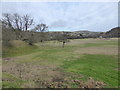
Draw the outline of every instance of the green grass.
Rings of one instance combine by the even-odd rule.
[[[25,45],[27,46],[19,47],[9,47],[4,49],[2,53],[2,57],[4,58],[5,57],[12,57],[24,55],[36,52],[38,48],[36,47],[38,46],[32,45],[34,46]]]
[[[2,73],[3,75],[2,79],[7,79],[7,81],[3,81],[2,83],[2,87],[5,88],[19,88],[22,84],[23,83],[25,82],[23,81],[19,78],[7,73]]]
[[[87,43],[82,46],[85,47],[91,47],[95,46],[100,47],[101,46],[110,45],[117,46],[118,45],[118,41],[116,40],[108,40],[106,41],[98,41],[95,43]]]
[[[90,43],[89,39],[86,39],[81,40],[81,39],[76,40],[78,41],[74,40],[71,42],[66,44],[64,49],[63,47],[62,49],[62,44],[61,42],[53,41],[49,41],[42,43],[36,43],[35,45],[31,46],[28,45],[24,43],[24,45],[20,47],[16,47],[16,45],[13,45],[13,47],[7,48],[4,49],[3,54],[3,58],[6,57],[10,57],[13,59],[15,58],[14,62],[12,62],[12,60],[9,62],[3,61],[3,64],[7,66],[17,64],[24,64],[33,66],[36,65],[36,72],[37,70],[38,68],[42,66],[48,67],[51,65],[56,67],[54,69],[58,68],[62,69],[64,73],[68,73],[71,72],[78,75],[82,75],[85,76],[81,79],[83,80],[87,80],[89,77],[93,77],[95,80],[99,80],[104,82],[108,85],[105,87],[117,87],[118,81],[118,73],[116,69],[118,68],[117,60],[117,56],[111,55],[100,55],[92,54],[94,55],[88,54],[84,54],[74,53],[74,51],[79,50],[82,48],[90,47],[94,48],[95,47],[106,47],[108,46],[112,48],[117,46],[118,44],[117,39],[107,40],[98,40],[94,39],[92,43],[92,41]],[[17,84],[13,82],[12,83],[5,81],[3,82],[3,86],[6,87],[21,87],[21,86],[24,82],[20,81],[22,80],[16,79],[17,78],[19,78],[17,75],[14,81],[18,83]],[[5,76],[5,78],[11,78],[12,76],[10,75],[6,75],[6,73],[3,73],[3,76]],[[50,68],[46,69],[39,69],[41,70],[46,71],[49,69],[53,70]],[[86,42],[81,44],[80,43],[76,43],[77,41],[79,42],[84,41]],[[34,70],[33,68],[30,68],[29,71]],[[72,85],[70,86],[75,87],[77,87],[78,86]],[[72,78],[72,79],[76,79],[78,77],[74,78],[76,77]],[[15,57],[19,56],[19,58],[17,58]],[[25,81],[27,83],[29,84],[29,82]],[[40,74],[42,73],[38,73],[38,72],[36,73]],[[33,75],[33,79],[35,78]],[[46,76],[43,77],[46,78]],[[32,83],[31,80],[30,83]],[[14,77],[14,73],[13,76]],[[93,39],[90,39],[91,40]],[[86,41],[87,40],[89,41]]]
[[[17,76],[15,76],[12,74],[6,73],[8,72],[3,72],[2,75],[3,73],[2,77],[3,76],[2,78],[3,80],[6,79],[5,81],[2,81],[2,88],[16,88],[16,90],[21,90],[18,88],[24,88],[23,85],[28,84],[33,84],[34,86],[34,83],[30,80],[23,80]],[[7,81],[6,82],[6,80],[7,80]]]
[[[88,77],[92,77],[96,79],[97,80],[99,80],[105,82],[108,86],[109,87],[117,87],[118,85],[118,71],[114,70],[118,68],[117,59],[117,58],[111,56],[103,55],[91,55],[87,54],[82,57],[76,60],[72,61],[64,62],[64,65],[62,67],[68,72],[72,72],[80,74],[82,74]]]

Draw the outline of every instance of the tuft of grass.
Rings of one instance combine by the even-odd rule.
[[[84,56],[76,60],[72,61],[65,61],[63,66],[61,67],[65,69],[65,71],[69,72],[73,72],[78,74],[82,74],[86,76],[87,77],[92,77],[98,80],[105,82],[108,86],[109,87],[117,87],[118,85],[118,71],[114,69],[117,69],[118,67],[117,60],[118,59],[112,56],[104,55],[93,55],[85,54]]]

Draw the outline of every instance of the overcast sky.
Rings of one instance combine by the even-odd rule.
[[[51,31],[76,31],[81,30],[98,31],[106,31],[110,30],[110,29],[118,26],[118,3],[116,2],[25,2],[2,2],[2,13],[19,13],[20,15],[27,14],[34,18],[35,24],[42,23],[48,24],[50,32]]]

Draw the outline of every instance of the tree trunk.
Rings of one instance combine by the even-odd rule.
[[[63,47],[64,49],[65,42],[64,40],[63,43]]]

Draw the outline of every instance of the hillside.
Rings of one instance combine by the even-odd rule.
[[[113,28],[105,33],[104,36],[107,37],[120,37],[120,27],[116,27],[114,28]]]
[[[19,40],[26,41],[28,43],[30,44],[28,45],[32,45],[32,43],[35,43],[43,41],[56,40],[62,40],[63,38],[70,39],[74,39],[89,38],[99,38],[101,36],[105,38],[112,37],[116,37],[120,36],[120,33],[118,32],[120,29],[120,27],[115,27],[117,28],[114,28],[106,32],[99,32],[87,31],[83,31],[67,32],[61,32],[63,31],[59,32],[44,32],[44,34],[40,32],[26,31],[11,30],[7,29],[3,29],[2,34],[3,46],[9,45],[9,41],[14,40]]]
[[[2,49],[2,57],[11,57],[15,56],[24,55],[27,53],[28,55],[28,53],[32,53],[36,51],[37,50],[37,46],[33,45],[32,46],[25,42],[20,40],[11,40],[11,42],[10,40],[8,45],[10,46],[3,46]]]
[[[101,32],[97,32],[87,31],[77,31],[73,32],[49,32],[49,34],[52,39],[57,39],[55,38],[59,36],[57,35],[62,35],[63,33],[67,35],[65,36],[69,39],[74,39],[87,38],[98,38],[101,34]]]

